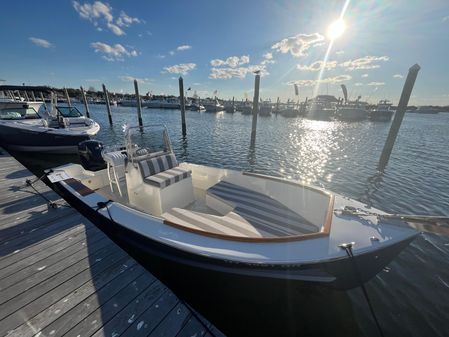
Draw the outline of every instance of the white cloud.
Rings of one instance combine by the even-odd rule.
[[[222,79],[241,78],[245,78],[249,74],[253,73],[256,71],[260,71],[260,76],[265,76],[269,75],[268,71],[266,70],[266,66],[261,64],[262,65],[252,65],[245,67],[231,67],[217,68],[215,67],[211,68],[211,72],[208,78],[215,79]]]
[[[187,75],[188,73],[196,68],[196,64],[194,63],[188,63],[184,64],[179,64],[162,68],[167,72],[177,74]]]
[[[345,75],[338,75],[338,76],[321,79],[309,80],[301,80],[291,81],[287,83],[289,85],[298,84],[296,85],[308,87],[309,86],[314,86],[317,84],[327,83],[331,84],[335,84],[341,82],[348,81],[352,79],[353,78],[349,75],[343,74]]]
[[[149,79],[147,78],[136,78],[131,76],[123,75],[125,76],[120,76],[118,77],[121,81],[126,82],[134,82],[132,81],[137,80],[137,82],[143,84],[149,81]]]
[[[143,20],[133,17],[128,16],[124,11],[121,11],[120,15],[114,22],[114,17],[112,13],[112,7],[108,4],[100,1],[96,1],[91,4],[87,3],[82,4],[77,1],[73,1],[73,6],[74,8],[82,18],[86,19],[93,23],[97,30],[102,31],[101,26],[99,28],[100,22],[106,23],[107,28],[116,35],[120,36],[125,34],[124,30],[120,27],[128,27],[134,23],[141,23]]]
[[[305,56],[307,55],[307,51],[310,47],[317,46],[324,40],[324,36],[318,33],[311,34],[298,34],[294,36],[286,38],[275,44],[271,48],[277,51],[285,54],[289,52],[295,57]]]
[[[371,82],[366,85],[368,86],[381,86],[385,85],[385,82]]]
[[[372,69],[379,68],[380,66],[379,64],[375,64],[375,62],[382,61],[388,61],[390,57],[386,56],[379,56],[381,57],[373,56],[367,56],[360,58],[346,61],[340,64],[340,66],[346,68],[347,70],[351,70]]]
[[[393,78],[399,78],[399,79],[403,78],[403,75],[399,74],[395,74],[394,73]]]
[[[116,22],[117,25],[121,27],[128,27],[134,23],[140,23],[143,22],[139,19],[135,17],[131,17],[127,15],[124,11],[121,11],[120,15]]]
[[[263,55],[264,59],[268,60],[272,60],[273,58],[273,54],[270,52],[268,52]]]
[[[324,68],[325,70],[329,70],[337,67],[337,62],[335,61],[329,61],[325,63],[324,61],[320,60],[318,60],[309,65],[302,65],[298,64],[296,69],[303,71],[319,71]]]
[[[181,45],[177,47],[176,50],[179,51],[183,51],[188,50],[192,48],[192,46],[188,45]]]
[[[363,83],[358,82],[353,85],[355,86],[363,86]]]
[[[342,50],[337,51],[335,53],[336,55],[340,55],[344,54],[344,51]]]
[[[107,26],[115,35],[121,36],[126,34],[125,33],[119,26],[118,26],[112,23],[109,23],[108,21]]]
[[[33,37],[29,37],[29,40],[34,44],[41,47],[46,48],[50,48],[55,46],[47,40],[39,38]]]
[[[210,63],[213,67],[226,66],[230,66],[228,67],[234,68],[240,65],[247,64],[250,62],[249,55],[244,55],[240,56],[232,56],[227,58],[226,60],[216,59],[211,60]]]
[[[367,78],[369,76],[366,72],[365,74],[362,74],[361,77],[363,78]]]
[[[99,42],[95,42],[90,45],[96,52],[103,53],[103,58],[109,61],[123,61],[125,56],[134,57],[138,55],[137,50],[128,50],[123,46],[121,44],[109,45],[105,43]]]
[[[175,53],[174,51],[170,51],[169,54],[173,56]]]

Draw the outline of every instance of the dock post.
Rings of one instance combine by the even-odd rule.
[[[252,110],[253,116],[252,122],[251,139],[251,147],[255,146],[256,135],[257,123],[257,118],[259,107],[259,95],[260,79],[260,75],[258,72],[255,77],[254,97],[253,100],[253,112]]]
[[[416,64],[409,68],[409,72],[407,76],[396,112],[385,144],[379,161],[378,168],[379,171],[384,171],[387,165],[394,145],[397,137],[398,132],[402,122],[414,84],[420,67],[418,64]]]
[[[144,126],[143,125],[141,113],[141,100],[138,87],[138,83],[136,79],[134,79],[134,85],[136,97],[137,102],[137,106],[138,122],[140,127]]]
[[[108,93],[104,84],[102,84],[103,91],[105,98],[106,105],[108,114],[109,123],[111,126],[113,125],[111,113],[111,109],[109,99]]]
[[[82,95],[83,101],[85,108],[85,113],[88,118],[90,118],[90,114],[87,100],[85,93],[85,92],[82,86],[80,86],[81,93]]]
[[[65,97],[66,95],[67,104],[70,108],[71,107],[71,103],[70,98],[68,93],[67,88],[64,87]]]
[[[281,98],[277,97],[276,108],[276,115],[279,111],[279,109],[280,99]]]
[[[186,130],[185,111],[184,90],[183,87],[183,79],[180,75],[179,79],[179,83],[180,99],[181,118],[182,120],[182,134],[184,138],[186,135]]]

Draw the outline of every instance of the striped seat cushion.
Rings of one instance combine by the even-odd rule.
[[[207,190],[207,194],[216,198],[234,207],[233,212],[239,215],[258,229],[276,236],[284,236],[305,234],[317,232],[319,231],[318,227],[269,196],[251,190],[225,181],[221,181]]]
[[[144,178],[145,182],[154,186],[161,188],[161,189],[173,184],[183,179],[187,178],[191,176],[191,172],[187,170],[182,169],[178,167],[176,167]]]
[[[173,168],[178,165],[175,155],[173,153],[162,155],[146,159],[139,161],[139,165],[142,176],[144,180],[148,177],[159,173]]]

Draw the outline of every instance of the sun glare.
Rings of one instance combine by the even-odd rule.
[[[327,37],[331,40],[333,40],[342,36],[345,31],[346,27],[346,26],[345,22],[341,19],[338,19],[330,24],[327,31]]]

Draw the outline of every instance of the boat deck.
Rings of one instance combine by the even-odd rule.
[[[220,332],[175,295],[172,291],[147,271],[96,227],[67,204],[55,193],[40,181],[33,185],[40,194],[25,184],[26,179],[34,179],[34,175],[0,148],[0,215],[2,220],[0,226],[0,336],[190,336],[221,336]],[[48,207],[44,197],[58,204],[57,208]]]

